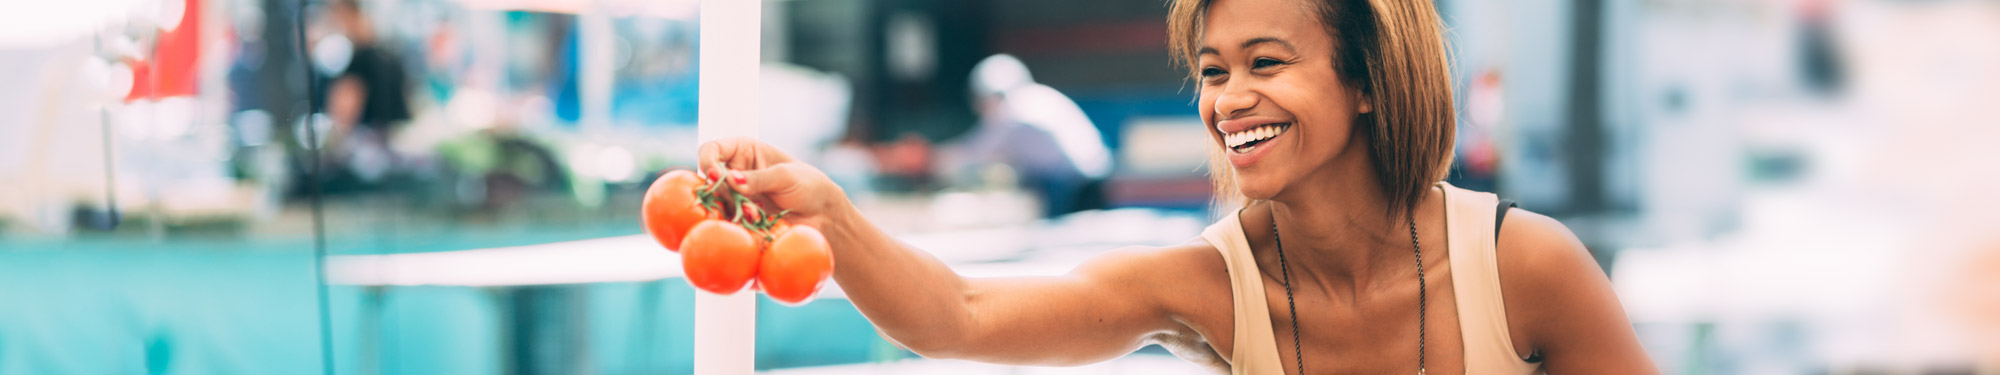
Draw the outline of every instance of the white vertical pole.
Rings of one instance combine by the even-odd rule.
[[[579,74],[579,102],[581,109],[578,128],[588,136],[603,131],[610,126],[611,102],[614,80],[616,36],[609,16],[600,9],[592,9],[578,14],[579,57],[577,61]]]
[[[699,6],[699,37],[698,138],[701,142],[731,136],[755,136],[758,122],[758,76],[760,61],[760,29],[762,0],[701,0]],[[754,373],[756,293],[747,291],[731,296],[719,296],[697,290],[695,294],[694,373],[698,375],[747,375]]]

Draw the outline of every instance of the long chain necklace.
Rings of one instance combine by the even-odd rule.
[[[1418,363],[1419,375],[1425,375],[1426,344],[1425,335],[1427,312],[1427,288],[1423,270],[1422,252],[1414,222],[1414,213],[1410,213],[1408,224],[1416,261],[1416,268],[1419,284],[1419,359]],[[1305,375],[1298,322],[1299,319],[1290,283],[1289,270],[1284,253],[1275,218],[1272,221],[1274,242],[1277,247],[1288,305],[1291,315],[1291,326],[1294,338],[1295,360],[1300,375]]]

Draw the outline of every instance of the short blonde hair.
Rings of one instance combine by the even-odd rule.
[[[1450,166],[1456,129],[1449,60],[1442,24],[1430,0],[1300,0],[1319,18],[1334,42],[1333,68],[1345,85],[1360,92],[1374,110],[1359,116],[1355,125],[1368,127],[1364,132],[1370,136],[1370,152],[1381,188],[1391,200],[1389,215],[1394,216],[1414,209],[1430,186],[1443,179]],[[1189,79],[1198,78],[1197,62],[1207,10],[1212,0],[1173,0],[1168,20],[1169,44],[1174,61],[1189,68]],[[1216,207],[1232,210],[1250,203],[1236,187],[1233,169],[1219,144],[1208,147],[1210,155],[1209,174],[1215,189]]]

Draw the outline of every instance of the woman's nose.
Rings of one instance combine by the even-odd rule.
[[[1255,92],[1244,87],[1240,84],[1229,84],[1224,87],[1222,92],[1215,97],[1214,108],[1218,120],[1228,119],[1240,116],[1241,113],[1255,107],[1258,103],[1259,99]]]

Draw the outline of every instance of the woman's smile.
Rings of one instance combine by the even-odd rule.
[[[1283,122],[1267,119],[1247,118],[1238,120],[1228,120],[1218,123],[1216,127],[1221,134],[1224,145],[1228,150],[1228,158],[1235,167],[1242,168],[1255,163],[1282,136],[1288,133],[1292,126],[1292,122]]]

